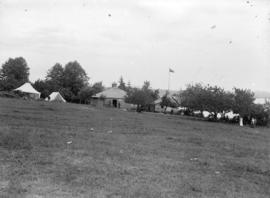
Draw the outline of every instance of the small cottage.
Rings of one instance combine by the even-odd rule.
[[[92,96],[91,104],[95,105],[96,106],[101,107],[106,106],[104,107],[122,108],[128,108],[130,105],[126,103],[125,102],[125,97],[127,94],[125,90],[120,89],[114,85],[110,88],[108,88],[101,92],[96,94],[97,95]]]

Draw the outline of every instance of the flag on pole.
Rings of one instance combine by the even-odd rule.
[[[174,73],[174,69],[173,71],[170,67],[169,69],[169,72]]]

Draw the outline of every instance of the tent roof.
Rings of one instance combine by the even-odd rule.
[[[50,101],[57,100],[62,100],[63,102],[67,102],[66,101],[59,92],[52,92],[49,97],[50,97]]]
[[[156,105],[161,103],[163,101],[161,100],[163,99],[159,98],[152,103]]]
[[[27,93],[41,94],[36,90],[34,89],[30,83],[26,83],[16,89],[15,90],[15,91],[19,91]]]
[[[180,103],[179,99],[178,99],[175,97],[171,95],[168,95],[168,98],[171,102],[176,104],[177,105],[181,104]],[[162,102],[162,98],[159,98],[152,103],[153,104],[157,105],[160,104]]]
[[[93,98],[101,98],[99,97],[104,96],[106,98],[122,99],[126,96],[126,91],[123,90],[116,87],[111,87],[113,88],[109,88],[93,96]]]

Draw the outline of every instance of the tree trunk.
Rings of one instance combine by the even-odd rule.
[[[243,124],[243,117],[240,117],[239,120],[239,124],[242,128]]]
[[[214,121],[217,121],[218,120],[218,116],[217,118],[218,113],[216,112],[214,112]]]

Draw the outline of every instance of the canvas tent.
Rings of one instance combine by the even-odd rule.
[[[165,95],[162,96],[153,102],[152,105],[154,105],[153,111],[158,112],[162,112],[166,109],[164,109],[162,105],[161,107],[162,100],[162,97]],[[168,98],[172,104],[174,104],[175,107],[179,107],[180,106],[180,102],[179,98],[170,93],[170,94],[167,95]],[[170,109],[172,108],[167,108],[167,110]]]
[[[40,97],[40,92],[39,92],[33,88],[31,84],[30,83],[26,83],[14,90],[15,91],[19,91],[25,94],[31,98],[35,99],[39,99]]]
[[[49,101],[52,102],[66,102],[66,101],[59,92],[52,92],[49,97]]]

